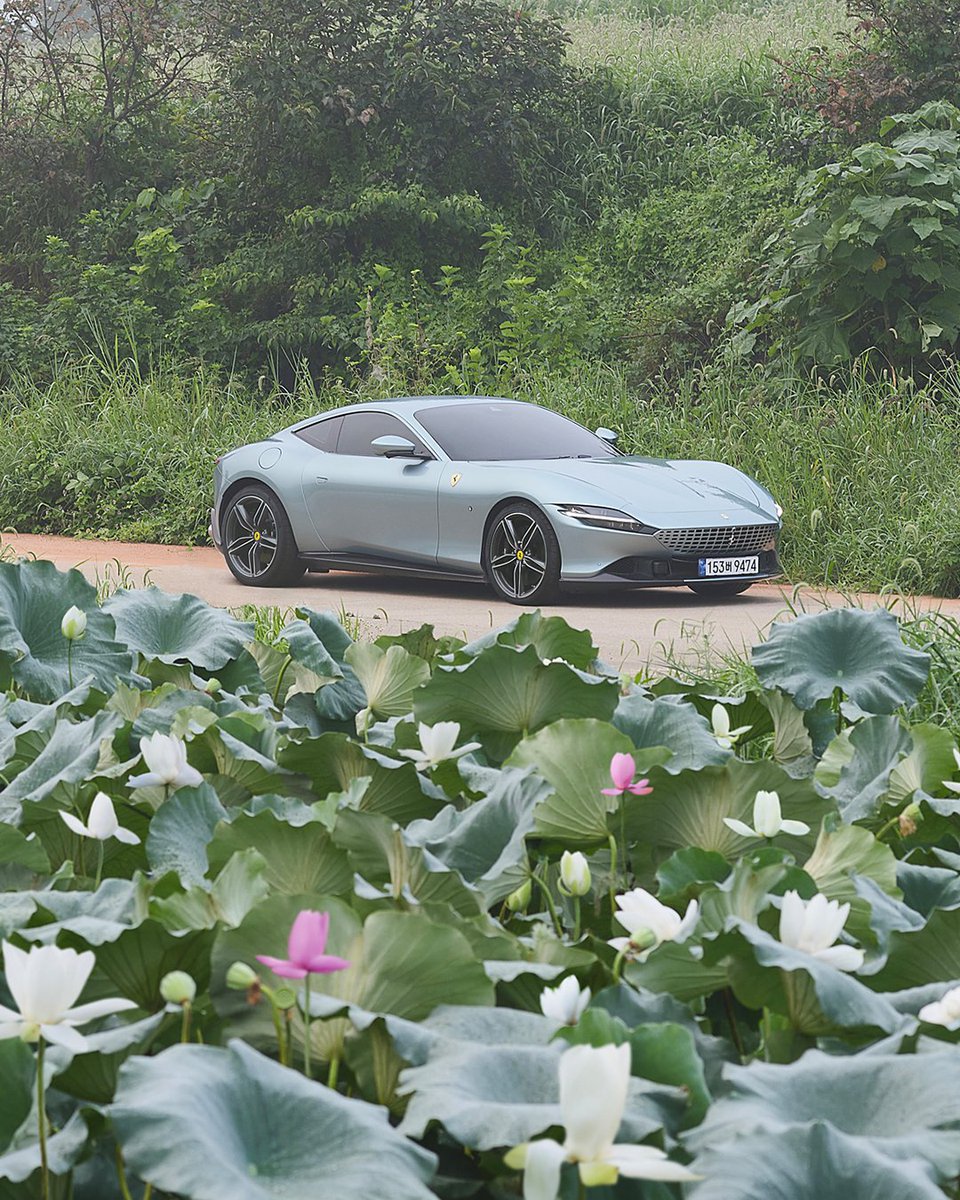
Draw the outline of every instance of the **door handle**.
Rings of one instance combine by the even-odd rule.
[[[319,476],[315,476],[315,482],[319,484],[325,483],[328,481],[327,477]]]

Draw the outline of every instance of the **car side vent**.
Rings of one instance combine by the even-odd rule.
[[[755,553],[764,548],[776,534],[778,527],[775,523],[755,525],[659,530],[655,536],[667,547],[676,553]]]

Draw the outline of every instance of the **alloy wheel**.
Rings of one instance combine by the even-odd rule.
[[[278,553],[278,532],[276,516],[267,501],[260,495],[244,495],[237,499],[231,507],[227,521],[225,537],[227,555],[240,574],[252,580],[264,575],[272,565]]]
[[[498,520],[490,543],[489,568],[500,588],[509,596],[519,600],[533,595],[542,584],[547,572],[548,551],[545,537],[538,521],[526,512],[507,512]]]

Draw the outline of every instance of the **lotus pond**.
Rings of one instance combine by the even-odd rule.
[[[836,610],[780,625],[751,653],[758,686],[727,696],[704,682],[623,680],[597,660],[589,633],[534,612],[472,644],[436,637],[430,627],[370,643],[354,642],[333,616],[300,610],[271,645],[255,639],[253,626],[196,599],[151,589],[120,591],[102,602],[81,575],[40,563],[0,564],[0,1200],[429,1200],[555,1200],[912,1200],[959,1195],[960,1113],[960,771],[952,732],[917,715],[931,664],[886,611]]]

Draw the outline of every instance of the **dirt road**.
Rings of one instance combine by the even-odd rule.
[[[515,619],[521,609],[494,599],[484,587],[335,572],[325,575],[308,575],[292,589],[252,589],[235,582],[217,550],[90,541],[34,535],[0,534],[0,544],[11,545],[17,554],[53,560],[61,569],[77,567],[92,581],[105,580],[155,584],[167,591],[193,593],[218,606],[235,607],[252,603],[290,608],[299,605],[349,614],[367,636],[404,631],[428,622],[441,633],[473,638]],[[772,585],[757,585],[741,597],[708,602],[684,589],[650,589],[602,596],[578,595],[546,611],[558,613],[573,625],[590,629],[605,661],[629,671],[661,666],[672,657],[694,661],[708,653],[741,650],[757,641],[760,633],[776,620],[789,619],[791,606],[811,611],[852,602],[869,607],[878,603],[902,605],[897,601],[870,596],[846,597],[813,589],[794,590]],[[939,609],[960,617],[960,601],[920,598],[905,601],[909,611]]]

